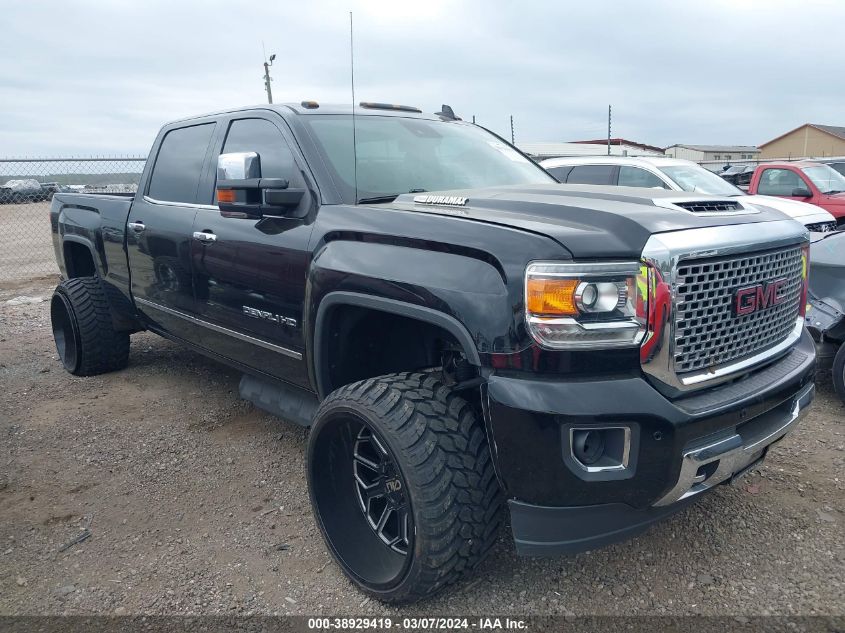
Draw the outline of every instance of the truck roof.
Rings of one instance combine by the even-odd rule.
[[[758,164],[758,167],[798,167],[796,168],[819,166],[822,164],[814,160],[797,160],[795,161],[769,161]]]
[[[259,110],[269,110],[276,111],[284,117],[292,115],[328,115],[351,114],[353,109],[351,104],[325,104],[319,103],[316,107],[307,104],[314,104],[318,102],[308,101],[297,103],[262,104],[244,106],[190,116],[168,122],[168,124],[183,122],[191,120],[240,112]],[[391,107],[366,107],[356,106],[354,110],[355,116],[396,116],[432,120],[440,120],[445,118],[432,113],[419,112],[409,109],[400,109],[408,106],[396,106],[392,104],[376,104]]]
[[[631,157],[598,155],[587,156],[551,158],[543,160],[539,163],[544,167],[554,167],[570,165],[596,164],[627,165],[650,165],[655,167],[676,165],[681,164],[696,164],[688,160],[669,157],[652,156],[646,157]]]

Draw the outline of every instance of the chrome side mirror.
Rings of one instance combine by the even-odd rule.
[[[306,193],[305,189],[289,188],[289,181],[283,178],[262,178],[260,158],[256,152],[236,152],[222,154],[218,157],[216,190],[218,207],[224,217],[239,218],[283,217],[302,218],[309,208],[300,204]]]
[[[219,154],[217,168],[217,180],[241,180],[259,178],[261,177],[261,169],[260,158],[258,154],[254,152],[236,152],[232,153]]]

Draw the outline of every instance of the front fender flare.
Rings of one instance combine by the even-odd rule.
[[[313,362],[317,391],[321,399],[328,395],[329,382],[327,356],[329,343],[324,339],[327,335],[325,327],[329,313],[338,306],[354,306],[377,310],[414,319],[440,327],[450,333],[462,347],[468,361],[473,365],[480,366],[481,360],[473,338],[463,324],[455,318],[431,308],[382,297],[347,291],[333,291],[324,296],[318,307],[315,326]]]

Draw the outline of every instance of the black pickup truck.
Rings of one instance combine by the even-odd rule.
[[[584,551],[636,534],[719,484],[728,482],[764,458],[770,445],[792,429],[813,399],[814,346],[803,326],[807,292],[808,236],[803,226],[770,209],[716,198],[652,190],[560,185],[502,138],[453,116],[450,108],[431,116],[412,108],[375,103],[343,108],[307,102],[233,110],[169,123],[159,133],[134,196],[56,193],[50,209],[55,251],[63,278],[51,302],[53,332],[64,368],[80,376],[125,368],[131,333],[147,329],[239,369],[241,396],[289,421],[309,426],[307,477],[315,518],[336,561],[356,584],[382,601],[419,600],[456,580],[477,565],[496,541],[506,505],[517,550],[522,555],[548,555]]]

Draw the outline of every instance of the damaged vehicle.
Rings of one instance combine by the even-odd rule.
[[[815,346],[804,326],[809,242],[807,228],[771,208],[695,192],[560,184],[513,146],[487,130],[457,118],[447,105],[434,115],[406,106],[364,102],[357,107],[304,103],[250,107],[183,119],[162,127],[134,194],[55,193],[50,212],[55,255],[63,277],[51,300],[52,330],[64,369],[84,377],[127,368],[131,333],[148,330],[241,371],[240,396],[284,419],[309,427],[306,474],[315,521],[336,564],[361,590],[386,603],[421,600],[471,574],[497,540],[506,511],[516,551],[524,556],[573,554],[629,538],[760,463],[773,445],[796,427],[814,398]]]
[[[809,305],[806,318],[807,327],[816,342],[820,369],[830,369],[834,386],[839,397],[845,404],[845,331],[845,232],[831,234],[813,234],[812,238],[809,295]]]

